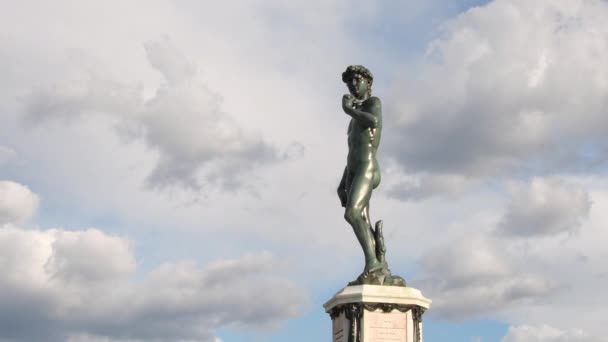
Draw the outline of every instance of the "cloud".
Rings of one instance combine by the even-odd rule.
[[[124,339],[112,339],[105,337],[101,337],[88,334],[77,334],[69,336],[67,342],[147,342],[142,340]],[[216,338],[209,342],[223,342],[221,339],[216,337]],[[183,342],[195,342],[193,341],[180,341]],[[151,340],[146,340],[149,341]]]
[[[401,181],[395,184],[390,184],[387,194],[390,197],[407,201],[417,201],[431,198],[436,196],[449,195],[457,195],[463,192],[466,187],[470,185],[471,181],[465,177],[457,174],[432,174],[425,173],[414,175],[400,175]]]
[[[524,236],[549,236],[567,232],[575,232],[581,225],[582,220],[588,216],[591,208],[591,201],[588,192],[582,187],[556,179],[533,178],[529,183],[516,187],[513,192],[511,201],[508,205],[507,210],[499,225],[498,229],[507,235]]]
[[[595,336],[591,336],[580,330],[573,330],[565,331],[546,325],[533,326],[525,325],[519,326],[510,326],[506,336],[502,338],[501,342],[596,342],[607,341],[607,339],[601,339]]]
[[[36,123],[51,119],[68,121],[85,118],[91,115],[102,115],[110,118],[115,125],[121,138],[146,142],[146,146],[158,154],[158,162],[147,178],[147,183],[150,187],[169,188],[177,186],[181,188],[199,190],[206,185],[214,185],[226,190],[236,190],[247,184],[247,180],[253,170],[262,165],[279,161],[280,157],[275,147],[265,142],[260,135],[243,130],[230,115],[222,111],[222,98],[200,80],[197,67],[167,39],[144,44],[149,64],[161,74],[163,81],[151,98],[144,99],[142,86],[113,80],[91,66],[84,56],[76,58],[84,61],[76,65],[63,81],[36,89],[23,99],[27,122]]]
[[[12,159],[16,156],[16,152],[13,149],[3,146],[0,145],[0,165],[1,165],[7,162]]]
[[[113,339],[105,337],[96,336],[88,334],[74,334],[69,336],[66,342],[142,342],[141,340],[125,339]]]
[[[489,236],[477,234],[447,242],[428,250],[421,258],[420,263],[423,269],[424,275],[420,280],[421,286],[431,292],[431,297],[434,301],[434,313],[441,317],[452,319],[464,319],[501,311],[518,303],[528,303],[551,293],[555,286],[553,282],[537,274],[518,269],[507,249],[501,242]]]
[[[45,263],[44,267],[50,278],[68,283],[88,284],[114,280],[130,275],[135,271],[136,262],[130,251],[128,241],[115,236],[110,236],[96,229],[91,229],[81,232],[74,232],[59,230],[55,231],[51,247],[53,251]]]
[[[458,207],[455,211],[464,212],[435,222],[431,226],[442,227],[441,234],[423,232],[417,234],[427,241],[419,245],[422,252],[419,262],[419,273],[409,283],[423,291],[427,297],[433,299],[433,306],[428,314],[438,318],[459,321],[475,318],[491,319],[515,326],[527,325],[537,327],[546,324],[565,332],[564,338],[576,341],[574,331],[581,328],[589,337],[602,336],[607,297],[604,290],[607,278],[604,266],[608,257],[605,247],[608,235],[605,225],[608,208],[607,177],[568,176],[559,178],[537,178],[529,182],[514,183],[513,194],[522,194],[523,198],[534,192],[534,184],[542,184],[541,193],[560,204],[565,197],[579,204],[579,198],[588,198],[593,204],[577,226],[569,226],[564,230],[534,232],[522,238],[501,230],[500,225],[511,202],[521,203],[525,207],[535,206],[523,200],[509,199],[502,192],[492,191],[492,196],[466,194],[465,199],[456,202],[474,210]],[[432,204],[437,216],[446,216],[441,204],[428,201],[415,204],[416,209]],[[472,221],[465,219],[489,210],[493,213],[483,220]],[[469,196],[475,196],[479,199],[472,203]],[[455,203],[449,202],[444,207],[453,207]],[[570,205],[561,210],[569,212]]]
[[[495,241],[478,236],[458,241],[450,246],[446,246],[438,247],[428,253],[423,259],[422,263],[426,269],[432,272],[441,273],[445,278],[452,281],[451,285],[461,287],[477,280],[485,281],[495,279],[509,274],[509,268],[505,261],[505,257],[498,254],[499,249]],[[453,262],[458,259],[458,263]]]
[[[25,186],[15,182],[9,181],[0,181],[0,226],[7,223],[23,223],[33,216],[39,204],[39,197],[28,188]]]
[[[605,113],[608,106],[608,66],[601,57],[608,54],[608,23],[603,19],[608,13],[608,3],[599,0],[581,1],[560,0],[516,1],[496,0],[485,6],[471,9],[444,25],[441,37],[431,43],[426,54],[395,85],[385,107],[396,114],[385,118],[395,133],[385,135],[385,151],[398,162],[405,173],[415,175],[421,173],[453,175],[476,179],[525,172],[544,173],[567,172],[585,172],[605,163],[608,157],[608,140],[605,134],[608,124]]]
[[[267,253],[247,255],[239,259],[217,261],[203,268],[192,261],[180,261],[162,264],[146,274],[137,275],[137,263],[127,240],[123,237],[107,234],[93,228],[83,231],[67,231],[62,229],[40,230],[25,230],[7,224],[0,231],[0,264],[3,270],[0,280],[0,337],[12,341],[44,340],[49,341],[181,341],[186,340],[215,341],[214,330],[223,326],[261,330],[276,328],[281,321],[295,316],[307,301],[305,292],[276,272],[283,267]],[[36,322],[35,326],[23,322]]]

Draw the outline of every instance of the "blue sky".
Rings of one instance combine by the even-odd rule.
[[[334,194],[345,164],[347,117],[340,111],[340,98],[346,91],[339,75],[350,64],[365,64],[375,75],[373,93],[382,99],[385,125],[379,155],[383,179],[372,200],[371,219],[383,219],[390,267],[434,302],[425,316],[425,341],[504,342],[605,341],[606,289],[608,182],[606,174],[608,67],[603,59],[608,53],[608,4],[603,0],[381,1],[120,1],[7,2],[0,15],[0,223],[0,341],[136,342],[165,341],[237,342],[246,341],[305,341],[329,339],[330,322],[321,305],[361,272],[364,258]]]

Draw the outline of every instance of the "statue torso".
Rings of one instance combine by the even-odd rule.
[[[379,125],[375,128],[369,128],[364,126],[353,117],[350,122],[348,129],[348,142],[349,150],[347,164],[348,168],[351,169],[362,167],[377,167],[376,154],[380,141],[382,130],[382,121],[379,119]],[[369,103],[369,99],[354,108],[367,112],[370,112]]]

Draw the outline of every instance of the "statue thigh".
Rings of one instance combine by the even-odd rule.
[[[363,216],[364,214],[364,209],[368,206],[371,196],[373,188],[374,172],[373,168],[366,168],[357,172],[349,179],[348,190],[348,199],[346,209],[354,210]]]

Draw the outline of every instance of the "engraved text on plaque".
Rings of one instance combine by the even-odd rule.
[[[398,311],[394,311],[390,313],[378,312],[365,312],[364,327],[364,342],[407,342],[407,314]]]

